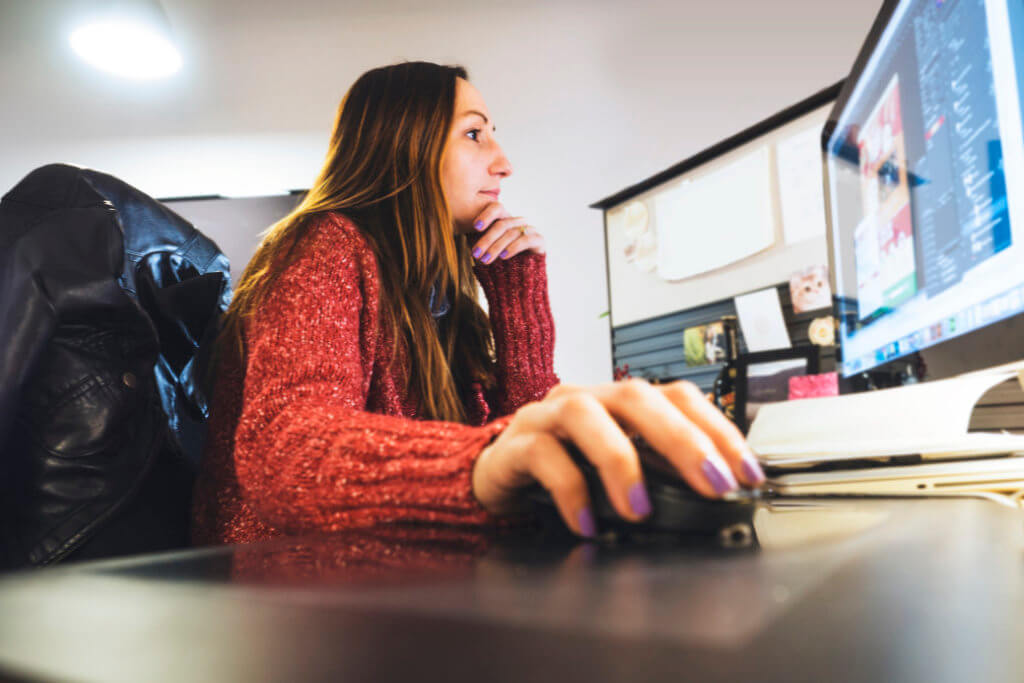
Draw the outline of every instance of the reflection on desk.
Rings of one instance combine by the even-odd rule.
[[[355,680],[426,679],[529,680],[568,676],[593,680],[730,679],[756,672],[762,680],[1018,680],[1024,671],[1020,614],[1024,614],[1024,538],[1020,513],[980,500],[863,500],[763,506],[754,517],[755,537],[746,547],[724,547],[710,539],[645,537],[594,544],[574,544],[562,536],[491,535],[448,528],[399,528],[140,557],[9,575],[0,581],[0,667],[15,674],[95,680]]]

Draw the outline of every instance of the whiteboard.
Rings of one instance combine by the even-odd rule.
[[[775,129],[715,159],[607,209],[605,220],[611,323],[615,327],[679,311],[786,281],[791,275],[812,265],[827,264],[821,159],[818,141],[831,107],[830,103]]]

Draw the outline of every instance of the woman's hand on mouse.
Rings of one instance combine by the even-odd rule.
[[[501,259],[508,259],[524,251],[530,251],[540,254],[545,253],[546,245],[543,237],[534,226],[528,224],[524,217],[512,217],[500,202],[492,202],[486,206],[474,220],[473,226],[481,235],[473,249],[473,255],[480,263],[489,264]]]
[[[711,404],[695,384],[683,381],[654,386],[638,378],[590,387],[557,385],[542,400],[520,407],[504,431],[478,456],[472,475],[473,493],[486,510],[499,515],[515,510],[520,489],[536,481],[549,491],[568,528],[583,536],[593,536],[596,526],[583,474],[576,468],[564,444],[571,441],[596,468],[613,507],[624,518],[636,522],[650,514],[651,506],[644,486],[638,454],[628,434],[641,436],[675,466],[692,488],[706,497],[719,497],[743,485],[754,488],[765,481],[760,467],[740,431]]]

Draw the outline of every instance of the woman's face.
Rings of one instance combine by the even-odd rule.
[[[512,167],[494,137],[495,128],[480,93],[467,81],[458,77],[457,82],[453,123],[448,135],[441,164],[441,182],[458,233],[472,233],[474,220],[488,204],[499,201],[500,182],[511,174]]]

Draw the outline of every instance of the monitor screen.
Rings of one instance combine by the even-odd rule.
[[[850,376],[1024,311],[1024,146],[1021,123],[1024,64],[1024,3],[1012,0],[891,0],[886,3],[826,124],[823,139],[830,264],[835,286],[843,376]]]

